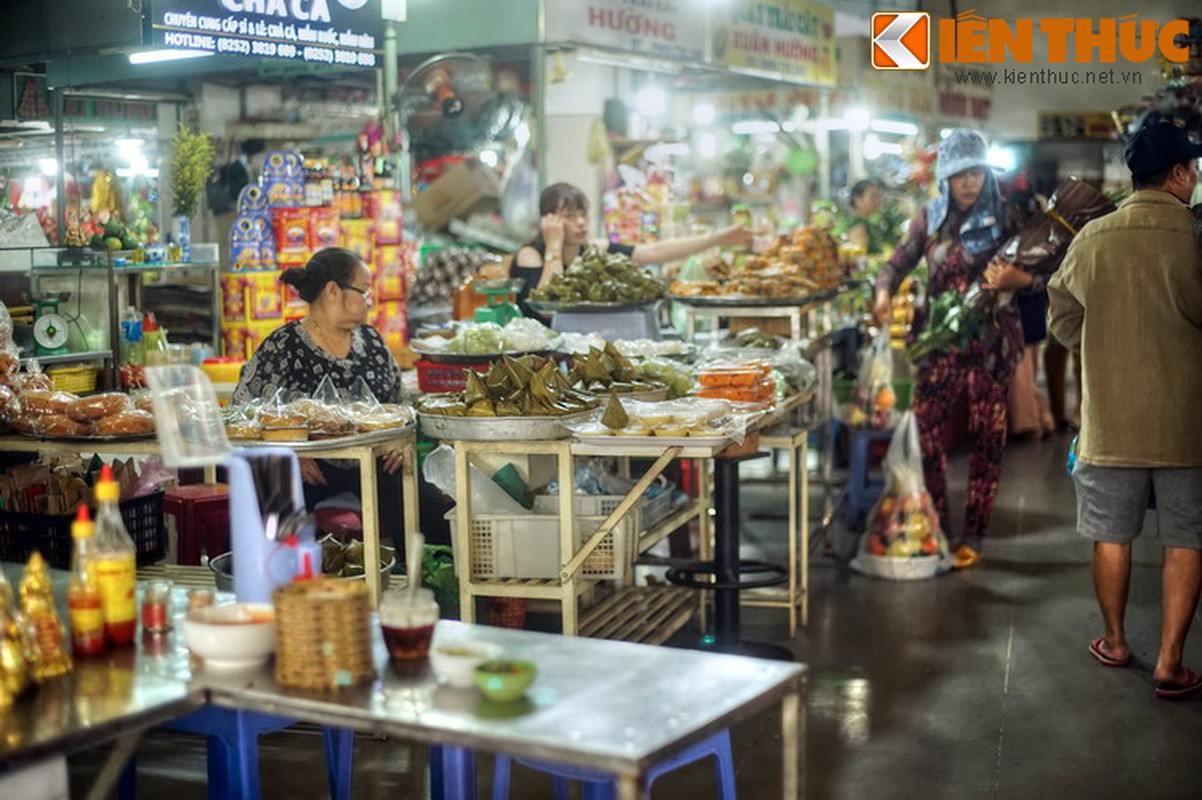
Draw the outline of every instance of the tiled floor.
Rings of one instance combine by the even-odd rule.
[[[1071,485],[1063,470],[1065,438],[1044,443],[1014,445],[1008,450],[996,518],[983,565],[974,571],[913,584],[880,582],[845,572],[819,556],[814,562],[810,625],[790,643],[799,659],[811,665],[806,782],[808,798],[1150,798],[1202,798],[1202,699],[1171,704],[1154,698],[1150,672],[1157,646],[1160,555],[1153,516],[1137,550],[1128,626],[1136,662],[1128,669],[1104,669],[1088,656],[1085,645],[1101,629],[1088,571],[1089,548],[1073,533],[1074,505]],[[180,800],[205,797],[203,744],[198,738],[152,733],[139,754],[139,796]],[[320,738],[312,731],[296,730],[264,737],[261,753],[265,798],[303,798],[324,796]],[[356,744],[356,798],[425,798],[424,748],[360,737]],[[752,800],[780,797],[779,720],[770,714],[734,730],[740,797]],[[747,486],[743,507],[753,515],[745,529],[748,554],[778,549],[783,522],[756,516],[779,508],[779,487]],[[717,797],[708,768],[696,765],[657,782],[654,797],[690,800]],[[750,638],[781,641],[785,628],[777,611],[745,611],[745,628]],[[515,767],[512,798],[551,798],[550,780]],[[83,796],[101,752],[72,758],[73,795]],[[1194,625],[1186,663],[1202,667],[1202,626]],[[488,796],[489,762],[481,763],[481,797]]]

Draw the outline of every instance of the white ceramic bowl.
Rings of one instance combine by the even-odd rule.
[[[271,604],[247,603],[235,603],[198,609],[189,612],[183,621],[183,629],[189,649],[204,660],[205,669],[243,669],[262,665],[274,651],[276,642],[276,626],[274,610]]]
[[[440,682],[454,688],[469,689],[474,687],[474,671],[478,665],[501,656],[501,648],[496,645],[467,640],[443,643],[431,648],[429,655],[431,667]]]

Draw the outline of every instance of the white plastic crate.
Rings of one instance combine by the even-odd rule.
[[[472,541],[472,575],[474,579],[511,578],[546,579],[557,578],[560,570],[558,496],[540,496],[535,498],[534,513],[528,516],[479,514],[471,521],[470,534]],[[580,576],[595,579],[622,580],[630,572],[637,540],[636,513],[626,516],[594,550],[578,572]],[[575,539],[578,546],[588,540],[623,498],[607,496],[576,496],[575,501]],[[456,511],[452,510],[447,516],[454,522]],[[457,571],[460,562],[456,557]]]
[[[626,518],[634,520],[635,530],[641,534],[668,516],[671,512],[673,484],[667,483],[660,494],[650,499],[644,497],[637,502]],[[592,496],[578,496],[578,512],[587,515],[596,515],[606,517],[616,509],[625,497],[604,495]]]

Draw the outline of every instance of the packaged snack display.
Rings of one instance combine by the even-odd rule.
[[[697,393],[698,397],[715,398],[738,402],[772,405],[775,401],[777,387],[772,367],[769,363],[760,360],[736,362],[716,361],[705,365],[698,374],[698,382],[701,388]]]
[[[867,527],[859,553],[852,563],[853,567],[866,574],[889,579],[907,580],[928,578],[947,568],[949,560],[947,541],[941,529],[940,521],[924,483],[917,422],[912,412],[902,414],[885,460],[886,485],[883,494],[868,515]]]

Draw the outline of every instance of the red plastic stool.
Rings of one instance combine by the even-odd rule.
[[[179,564],[197,565],[201,563],[202,545],[209,558],[229,550],[229,488],[225,483],[187,485],[171,488],[165,492],[163,502],[163,514],[175,516],[177,535],[177,559]]]

